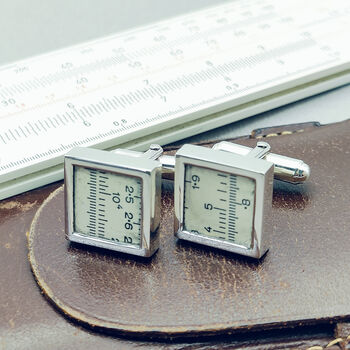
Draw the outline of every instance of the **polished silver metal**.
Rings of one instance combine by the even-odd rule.
[[[274,179],[294,184],[300,184],[306,181],[310,176],[310,169],[308,165],[299,159],[284,156],[273,153],[270,153],[270,147],[268,143],[259,141],[256,148],[252,148],[225,141],[223,141],[216,144],[211,148],[245,156],[251,156],[255,157],[254,154],[249,154],[253,151],[263,155],[259,158],[261,158],[273,163],[274,163]],[[175,157],[173,156],[161,154],[157,159],[162,165],[162,175],[172,180],[175,167]],[[144,153],[140,152],[121,149],[118,149],[112,152],[114,152],[127,155],[142,156],[148,152]],[[158,144],[154,146],[160,147]],[[152,145],[150,147],[151,150]]]
[[[271,148],[269,144],[268,143],[259,141],[256,146],[255,148],[251,149],[251,150],[247,155],[247,157],[258,158],[263,158],[269,153]]]
[[[275,179],[295,184],[303,183],[309,178],[310,174],[310,169],[308,165],[301,160],[280,155],[273,153],[266,153],[263,158],[267,161],[274,163],[274,175]],[[248,155],[252,150],[252,148],[240,145],[225,141],[214,144],[213,149],[224,151],[237,154],[244,156]]]
[[[157,159],[161,162],[162,166],[163,177],[167,177],[171,179],[175,178],[174,177],[175,165],[175,158],[174,156],[166,155],[162,155]]]
[[[110,152],[88,148],[75,148],[65,155],[65,193],[66,231],[67,237],[70,241],[126,253],[139,256],[148,257],[154,254],[159,246],[159,235],[157,230],[159,225],[160,219],[161,179],[161,163],[155,159],[159,157],[162,153],[162,148],[153,145],[146,153],[135,152],[126,150],[118,150]],[[124,242],[118,242],[105,239],[97,236],[92,236],[75,230],[75,221],[76,209],[74,205],[75,185],[74,178],[77,167],[92,169],[109,174],[116,174],[124,176],[127,178],[135,178],[140,179],[142,193],[141,197],[140,244],[137,246]]]
[[[271,229],[270,218],[272,199],[273,178],[295,184],[302,183],[310,176],[310,170],[307,164],[300,160],[271,153],[269,144],[265,142],[258,142],[255,148],[247,147],[223,141],[218,143],[211,148],[191,145],[185,145],[177,152],[175,156],[163,155],[163,148],[153,143],[145,153],[130,150],[120,149],[109,152],[85,148],[75,148],[65,156],[65,174],[66,230],[68,239],[72,241],[141,256],[151,256],[158,249],[159,241],[157,230],[160,218],[161,176],[172,179],[175,172],[175,234],[178,238],[256,258],[261,258],[268,249]],[[210,170],[221,171],[225,173],[252,179],[255,185],[254,202],[253,229],[251,233],[251,243],[246,246],[184,230],[184,212],[185,172],[186,164]],[[74,231],[74,168],[79,166],[142,179],[142,237],[140,246],[136,247],[123,242],[113,242]]]
[[[259,259],[268,251],[270,235],[272,230],[271,217],[274,165],[273,163],[262,159],[269,150],[268,144],[260,144],[254,149],[249,151],[251,156],[243,156],[217,149],[213,149],[192,145],[184,145],[176,154],[175,177],[175,183],[174,187],[175,195],[175,236],[181,239],[212,247]],[[185,192],[185,172],[188,165],[217,171],[227,174],[252,179],[255,183],[255,198],[254,203],[253,226],[251,234],[251,242],[250,246],[244,246],[225,240],[208,237],[204,234],[200,232],[195,233],[185,230],[184,214]],[[203,217],[203,224],[207,218]],[[201,202],[197,205],[203,205]]]

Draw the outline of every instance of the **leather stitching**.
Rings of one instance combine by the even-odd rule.
[[[345,338],[337,338],[329,342],[326,346],[327,347],[317,346],[313,346],[306,349],[307,350],[323,350],[331,347],[335,345],[337,345],[341,346],[342,349],[345,349],[346,347],[350,342],[350,335]]]
[[[272,133],[263,135],[259,135],[252,138],[259,139],[273,137],[287,135],[291,135],[291,134],[304,132],[304,129],[300,129],[298,130],[288,131],[288,130],[276,133]]]

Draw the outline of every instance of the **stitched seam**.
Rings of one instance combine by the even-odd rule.
[[[251,140],[252,139],[259,139],[272,137],[279,136],[289,135],[297,133],[300,133],[305,131],[305,129],[300,129],[291,131],[286,130],[281,132],[261,135],[255,136],[250,135]],[[223,141],[229,141],[231,142],[237,139],[245,138],[243,137],[240,137],[236,138],[232,138],[234,139],[228,138],[205,141],[195,142],[191,144],[200,145],[209,145],[213,143],[217,143]],[[182,146],[165,146],[163,148],[165,152],[173,151],[178,149]]]
[[[337,338],[329,342],[326,346],[327,347],[317,346],[312,346],[306,349],[307,350],[323,350],[328,348],[334,345],[341,345],[344,349],[350,342],[350,335],[345,338]]]
[[[290,135],[296,133],[300,133],[305,131],[305,129],[297,129],[299,130],[288,131],[288,130],[276,133],[272,133],[263,135],[259,135],[252,138],[258,139],[272,137],[287,135]]]

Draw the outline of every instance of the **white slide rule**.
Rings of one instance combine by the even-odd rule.
[[[348,0],[321,1],[317,0],[246,0],[235,1],[101,39],[22,61],[0,68],[0,199],[58,180],[63,178],[63,155],[74,146],[84,146],[105,149],[120,147],[142,150],[155,142],[164,144],[250,116],[350,82],[350,4]]]

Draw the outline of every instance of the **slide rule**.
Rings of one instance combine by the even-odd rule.
[[[347,42],[350,25],[350,3],[345,0],[335,0],[331,2],[291,0],[248,0],[231,2],[157,23],[22,61],[0,68],[0,199],[58,180],[63,178],[63,155],[76,146],[109,149],[124,147],[139,150],[147,149],[151,143],[165,144],[198,133],[346,84],[350,82],[350,47]]]

